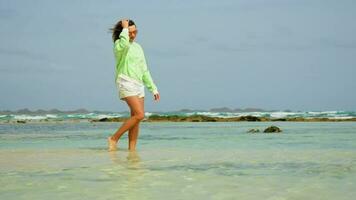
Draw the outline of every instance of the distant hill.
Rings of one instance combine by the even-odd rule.
[[[80,113],[87,114],[91,112],[85,109],[78,109],[70,111],[62,111],[57,109],[53,109],[47,110],[40,109],[33,111],[32,111],[27,108],[24,109],[20,109],[16,111],[12,111],[8,110],[0,111],[0,114],[18,114],[35,115],[52,114],[69,114]]]
[[[222,107],[218,108],[213,108],[209,110],[199,110],[183,109],[182,109],[177,112],[269,112],[272,110],[266,110],[258,108],[249,108],[241,109],[239,108],[231,109],[227,107]]]
[[[210,109],[210,112],[268,112],[268,111],[263,109],[257,108],[251,108],[239,109],[241,108],[232,109],[225,107],[221,107],[223,108],[214,108]]]
[[[83,108],[77,109],[76,110],[64,111],[57,109],[44,110],[42,109],[35,110],[33,111],[27,108],[23,108],[25,109],[20,109],[15,111],[7,110],[0,111],[0,114],[5,115],[12,114],[16,114],[16,115],[20,114],[33,115],[56,114],[73,114],[77,113],[84,114],[92,113],[92,112],[100,114],[103,113],[107,113],[112,112],[114,111],[96,111],[98,110],[90,111],[88,110]],[[176,111],[172,111],[175,112],[186,112],[184,113],[193,112],[244,112],[268,112],[277,111],[275,110],[266,110],[258,108],[247,108],[241,109],[239,108],[231,109],[227,107],[222,107],[218,108],[212,108],[208,110],[196,109],[183,109]],[[285,110],[285,112],[292,112],[289,110]],[[164,112],[166,111],[161,111]]]

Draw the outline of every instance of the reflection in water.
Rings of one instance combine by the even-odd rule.
[[[110,158],[112,161],[112,162],[121,166],[128,169],[143,169],[140,156],[139,155],[137,151],[110,151],[109,154]],[[126,156],[126,160],[125,158]]]
[[[141,190],[147,187],[145,183],[145,176],[149,174],[145,168],[137,151],[109,151],[110,158],[115,165],[114,168],[116,172],[113,172],[119,174],[117,181],[121,184],[117,185],[119,192],[121,194],[120,199],[144,199],[144,197]],[[116,167],[119,166],[119,168]]]
[[[142,168],[141,163],[141,159],[138,154],[137,151],[129,151],[128,156],[127,154],[128,168],[131,169],[140,169]]]

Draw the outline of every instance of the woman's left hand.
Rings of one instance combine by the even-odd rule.
[[[160,100],[160,96],[159,93],[155,93],[157,94],[154,94],[154,99],[155,101],[159,101]]]

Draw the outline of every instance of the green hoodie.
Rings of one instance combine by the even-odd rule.
[[[153,81],[147,66],[143,50],[141,46],[138,43],[129,41],[129,37],[128,28],[124,28],[120,34],[119,38],[114,43],[114,53],[116,61],[116,66],[115,83],[117,80],[119,75],[122,74],[130,77],[137,80],[148,88],[150,92],[154,94],[158,93],[157,88]]]

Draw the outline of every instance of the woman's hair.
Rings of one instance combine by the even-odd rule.
[[[112,29],[111,27],[110,30],[112,33],[112,37],[114,43],[118,38],[119,40],[119,36],[122,31],[123,27],[122,26],[121,20],[119,20]],[[134,21],[133,20],[129,20],[129,26],[135,25]]]

